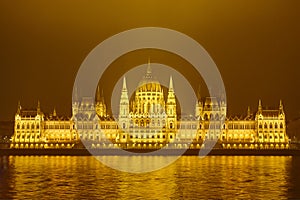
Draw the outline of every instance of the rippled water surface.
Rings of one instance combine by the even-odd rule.
[[[273,199],[300,198],[300,157],[260,156],[210,156],[203,158],[195,156],[183,156],[169,166],[157,171],[146,173],[137,174],[121,172],[105,166],[93,157],[73,156],[11,156],[7,157],[0,157],[0,198],[17,199],[128,199],[223,199]],[[165,159],[165,157],[152,157],[128,157],[128,162],[137,163],[142,161],[145,165]],[[113,160],[114,157],[107,157]]]

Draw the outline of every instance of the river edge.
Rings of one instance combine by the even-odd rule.
[[[300,156],[300,149],[211,149],[213,150],[205,149],[187,149],[188,150],[180,149],[164,149],[153,151],[155,150],[143,149],[127,149],[126,151],[121,149],[79,149],[81,148],[75,149],[16,149],[2,148],[0,151],[0,156],[42,156],[46,155],[53,156],[177,156],[181,155],[190,156],[198,156],[199,154],[203,156],[207,155],[212,156]]]

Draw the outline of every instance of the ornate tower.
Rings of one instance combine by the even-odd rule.
[[[121,95],[119,110],[119,123],[122,129],[128,128],[129,110],[129,104],[128,93],[126,83],[126,79],[124,76],[123,81],[123,85]]]
[[[201,100],[201,96],[200,85],[199,87],[196,95],[197,97],[197,99],[195,109],[195,117],[198,119],[200,119],[202,115],[203,109],[203,102]]]
[[[79,104],[78,93],[77,86],[75,86],[74,91],[74,97],[72,105],[72,115],[73,117],[77,115],[79,108]]]
[[[176,106],[176,100],[173,85],[172,75],[170,78],[170,80],[168,94],[167,102],[166,104],[167,122],[167,128],[172,129],[170,130],[176,129],[177,125],[177,121]]]
[[[103,90],[102,91],[100,96],[100,90],[98,85],[97,90],[96,99],[96,103],[95,107],[97,115],[100,117],[106,117],[106,107],[104,99]]]

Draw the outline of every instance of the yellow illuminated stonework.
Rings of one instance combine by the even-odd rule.
[[[17,114],[15,116],[15,121],[14,134],[11,139],[11,148],[72,148],[78,141],[78,135],[75,129],[75,125],[73,121],[69,119],[62,117],[57,116],[54,108],[53,114],[47,116],[41,111],[39,102],[36,110],[22,110],[19,102]]]
[[[249,108],[247,114],[243,117],[226,117],[227,107],[224,100],[213,97],[200,98],[195,104],[195,116],[178,116],[176,109],[177,105],[172,77],[170,77],[169,89],[165,92],[159,82],[152,77],[149,65],[147,71],[132,97],[129,99],[126,83],[126,79],[124,76],[119,107],[119,114],[116,120],[106,114],[106,107],[103,95],[101,96],[98,87],[96,98],[96,102],[90,97],[84,97],[79,101],[73,103],[73,115],[80,138],[88,144],[88,148],[107,147],[138,148],[146,148],[154,149],[166,146],[173,148],[186,148],[188,144],[190,148],[198,148],[203,147],[203,140],[210,140],[217,141],[216,147],[221,148],[261,149],[278,148],[289,148],[289,139],[286,133],[285,115],[284,114],[283,105],[281,101],[278,109],[268,110],[262,108],[260,100],[257,113],[252,113]],[[92,114],[93,109],[96,109],[97,114]]]
[[[75,93],[75,100],[72,105],[72,118],[57,117],[55,109],[53,114],[47,116],[42,113],[39,103],[36,110],[30,111],[23,110],[19,104],[15,118],[14,134],[11,139],[11,148],[72,148],[77,144],[80,138],[87,148],[109,148],[120,147],[126,149],[158,149],[165,146],[169,148],[196,148],[205,147],[204,141],[217,141],[215,147],[219,148],[242,149],[284,149],[289,148],[289,139],[286,133],[285,115],[282,102],[280,101],[278,109],[263,109],[260,99],[256,113],[251,112],[250,107],[245,117],[227,117],[227,107],[224,99],[213,97],[199,98],[196,103],[194,116],[185,116],[178,113],[178,106],[172,76],[169,81],[169,86],[166,90],[151,75],[150,63],[145,74],[131,98],[128,97],[126,80],[124,76],[119,107],[119,114],[116,120],[108,115],[103,95],[98,86],[96,97],[83,97],[79,99]]]

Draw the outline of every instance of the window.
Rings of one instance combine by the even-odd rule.
[[[216,114],[215,119],[218,120],[219,120],[219,116],[220,115]]]
[[[272,129],[273,127],[272,123],[270,123],[269,128]]]
[[[204,116],[204,120],[208,120],[208,115],[206,113]]]
[[[267,123],[265,123],[264,126],[265,129],[267,129]]]
[[[283,124],[281,122],[280,124],[280,128],[282,129],[283,128]]]
[[[262,128],[262,124],[259,124],[259,128]]]

